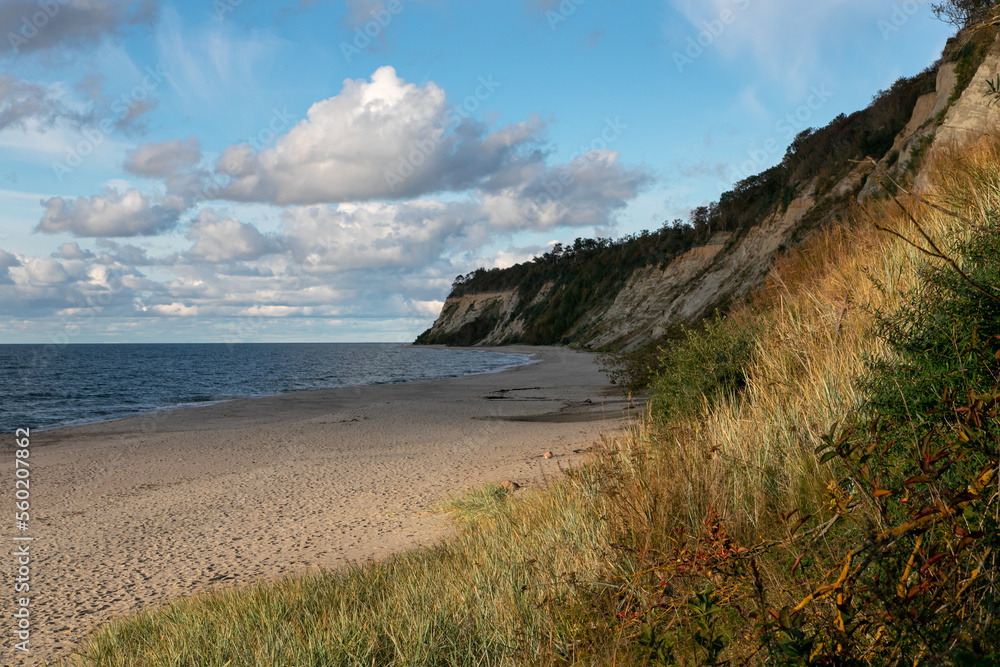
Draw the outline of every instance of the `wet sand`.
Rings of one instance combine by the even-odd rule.
[[[535,353],[542,362],[503,372],[440,381],[305,392],[191,408],[113,422],[33,434],[31,441],[31,625],[30,656],[13,651],[13,604],[7,603],[4,664],[39,664],[70,653],[88,632],[115,616],[145,609],[196,593],[375,558],[411,546],[430,543],[448,534],[448,520],[430,509],[444,497],[506,478],[533,486],[577,462],[602,435],[619,431],[626,403],[599,372],[592,354],[559,349],[518,347],[500,351]],[[16,566],[11,527],[5,568],[11,600]]]

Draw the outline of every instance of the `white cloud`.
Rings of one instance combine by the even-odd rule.
[[[46,210],[35,230],[47,233],[69,232],[80,237],[121,237],[158,234],[175,226],[186,205],[175,197],[169,197],[157,204],[134,188],[122,194],[115,190],[110,190],[104,195],[98,195],[87,198],[79,197],[72,201],[57,197],[42,202]]]
[[[68,121],[73,124],[78,124],[87,119],[87,115],[76,112],[61,101],[57,92],[47,86],[26,81],[4,72],[0,77],[0,130],[10,127],[26,130],[30,127],[46,127],[60,119]]]
[[[314,104],[301,122],[289,117],[272,147],[258,151],[249,145],[231,146],[208,168],[196,137],[136,145],[127,152],[124,168],[133,175],[162,181],[166,194],[144,194],[125,181],[111,181],[105,191],[89,197],[47,197],[37,231],[96,238],[92,244],[62,243],[49,259],[0,255],[0,304],[4,311],[75,317],[86,311],[95,296],[114,297],[98,314],[103,318],[348,318],[357,316],[424,319],[438,314],[441,296],[456,274],[477,267],[481,260],[503,267],[533,256],[536,249],[513,249],[480,259],[481,250],[520,231],[573,227],[607,227],[647,179],[645,170],[625,168],[614,151],[592,151],[564,165],[548,165],[543,123],[536,119],[494,128],[456,113],[444,91],[434,83],[408,84],[390,66],[377,70],[369,80],[346,81],[340,94]],[[210,197],[220,201],[251,201],[254,207],[238,207],[239,216],[203,208],[185,232],[191,247],[178,252],[175,237],[126,246],[110,238],[159,235],[176,229],[183,214]],[[235,53],[220,42],[202,83],[209,87],[239,67],[230,62]],[[166,67],[180,84],[205,62],[188,60],[189,71]],[[475,85],[482,100],[500,85],[486,77]],[[217,196],[206,187],[222,178],[223,186]],[[181,36],[177,48],[188,44],[191,36]]]
[[[20,266],[21,263],[17,256],[13,254],[0,249],[0,267],[15,267]]]
[[[275,146],[256,153],[249,145],[232,146],[221,154],[216,171],[233,176],[220,197],[240,201],[265,201],[284,205],[353,202],[377,199],[406,199],[440,191],[464,191],[525,162],[539,160],[544,156],[533,151],[540,139],[541,125],[537,120],[506,127],[490,134],[479,124],[463,119],[448,107],[445,92],[432,82],[421,87],[402,80],[392,67],[382,67],[368,80],[346,80],[340,95],[313,104],[306,117],[276,141]],[[485,97],[501,84],[485,78],[478,91]]]
[[[61,284],[70,282],[71,278],[61,264],[55,261],[37,258],[33,258],[24,263],[24,268],[27,279],[31,284],[44,286]]]
[[[475,208],[467,204],[415,201],[397,204],[374,203],[300,207],[287,210],[283,218],[283,237],[295,260],[312,273],[337,273],[359,269],[417,267],[436,261],[448,246],[451,237],[461,234],[465,225],[475,216]]]
[[[198,306],[189,306],[183,303],[177,302],[164,305],[156,305],[152,306],[147,310],[152,314],[167,317],[192,317],[198,315],[199,310]]]
[[[286,210],[283,219],[282,242],[292,253],[294,260],[313,273],[336,273],[358,269],[418,267],[429,265],[461,249],[474,251],[498,234],[563,227],[606,227],[613,221],[614,215],[636,196],[648,176],[641,170],[627,170],[618,163],[618,154],[611,151],[593,151],[577,158],[567,165],[550,168],[539,165],[523,170],[515,183],[492,192],[484,190],[478,192],[475,198],[457,202],[419,200],[397,203],[371,203],[297,207]]]
[[[643,169],[627,170],[618,162],[619,154],[613,151],[592,151],[574,159],[570,164],[549,168],[539,165],[535,166],[516,183],[493,192],[484,192],[482,207],[492,227],[511,230],[538,230],[566,226],[607,226],[615,213],[635,198],[649,176]]]
[[[254,225],[240,222],[237,218],[223,218],[215,210],[207,209],[201,212],[197,221],[189,231],[188,238],[195,241],[195,245],[187,251],[186,256],[194,261],[217,262],[257,259],[265,255],[280,252],[281,246],[276,239],[262,235]]]
[[[444,301],[434,300],[428,301],[412,300],[411,299],[410,304],[413,310],[415,310],[417,314],[429,317],[436,318],[441,312],[444,305]]]
[[[103,250],[96,255],[98,262],[108,265],[115,264],[134,267],[158,263],[148,258],[146,250],[130,244],[123,245],[108,239],[101,239],[97,240],[97,246]],[[172,261],[171,257],[158,262],[162,263]]]

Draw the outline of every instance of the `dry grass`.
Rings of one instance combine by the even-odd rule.
[[[642,574],[659,553],[668,551],[678,525],[694,532],[714,509],[739,543],[750,545],[787,534],[777,514],[796,508],[812,512],[823,502],[830,475],[813,454],[821,436],[860,403],[856,381],[868,360],[889,354],[870,334],[874,312],[893,310],[901,296],[915,286],[926,257],[909,244],[874,229],[873,220],[913,236],[912,224],[895,203],[875,203],[855,211],[853,221],[817,234],[802,248],[778,260],[762,291],[730,314],[732,327],[753,319],[764,323],[746,373],[749,386],[690,417],[667,424],[649,417],[607,444],[597,461],[543,490],[510,495],[493,488],[450,503],[459,527],[456,536],[437,547],[402,554],[377,564],[178,602],[160,610],[117,621],[99,631],[70,665],[376,665],[647,664],[635,654],[631,627],[618,618],[643,596],[642,587],[656,572]],[[942,203],[971,218],[1000,210],[1000,143],[990,140],[934,158],[930,174],[940,185]],[[936,239],[954,238],[963,233],[963,223],[914,200],[904,202]],[[763,563],[764,584],[777,596],[793,601],[800,585],[778,564]],[[838,557],[839,544],[824,544],[831,559]]]
[[[496,488],[456,502],[461,529],[456,537],[438,546],[399,554],[379,563],[179,601],[164,608],[113,622],[98,632],[79,655],[61,664],[114,665],[495,665],[529,664],[574,654],[583,616],[573,602],[607,571],[599,522],[579,483],[559,480],[544,491],[523,491],[514,496]]]
[[[969,224],[908,196],[898,202],[876,202],[855,211],[853,222],[817,233],[801,250],[789,252],[776,263],[762,292],[732,311],[728,322],[735,329],[745,327],[748,319],[763,318],[762,334],[747,369],[747,388],[665,428],[652,417],[620,438],[605,454],[605,465],[623,478],[613,499],[618,534],[634,536],[636,571],[650,575],[634,582],[631,591],[646,608],[656,601],[641,593],[661,587],[663,555],[675,547],[674,531],[682,526],[690,536],[702,529],[705,518],[716,512],[735,542],[749,547],[788,536],[788,528],[779,516],[799,508],[801,515],[816,513],[829,498],[832,470],[820,465],[814,448],[863,401],[857,382],[869,361],[887,357],[891,351],[871,333],[877,313],[895,311],[904,295],[916,287],[929,257],[903,240],[876,229],[875,224],[897,230],[909,239],[919,236],[904,206],[943,249],[967,233]],[[941,194],[925,201],[948,207],[968,219],[983,219],[1000,211],[1000,140],[986,139],[972,146],[935,155],[929,171]],[[788,574],[797,552],[773,553],[757,562],[769,599],[793,604],[808,593],[808,582]],[[811,556],[834,563],[846,550],[841,543],[826,541]]]

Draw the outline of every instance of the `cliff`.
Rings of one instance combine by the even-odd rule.
[[[481,345],[528,344],[566,344],[588,349],[636,350],[661,339],[677,326],[692,323],[762,284],[777,253],[798,245],[817,230],[847,218],[856,201],[885,197],[895,181],[922,187],[921,163],[929,149],[974,138],[998,123],[1000,111],[988,95],[987,80],[995,80],[1000,70],[1000,49],[994,28],[961,34],[949,42],[939,64],[880,93],[869,108],[837,119],[825,128],[798,135],[781,164],[736,185],[715,204],[696,210],[690,222],[675,221],[656,232],[647,232],[615,242],[605,239],[581,241],[509,269],[482,270],[458,278],[435,324],[417,339],[417,344]]]

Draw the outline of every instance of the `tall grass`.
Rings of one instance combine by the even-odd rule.
[[[914,199],[892,200],[856,210],[852,223],[824,231],[776,264],[764,292],[733,310],[725,326],[714,328],[712,348],[740,346],[747,327],[757,330],[756,349],[742,367],[744,389],[705,399],[701,407],[664,425],[651,418],[606,455],[608,467],[642,479],[641,487],[624,484],[614,512],[621,534],[631,536],[637,573],[626,596],[642,613],[621,629],[647,649],[646,658],[666,664],[712,664],[723,657],[708,651],[706,635],[728,647],[730,658],[762,660],[760,633],[769,631],[758,615],[786,608],[807,609],[798,603],[811,595],[824,571],[837,565],[855,544],[891,520],[886,503],[858,497],[859,477],[844,479],[844,470],[822,464],[816,448],[831,442],[829,434],[867,408],[873,376],[901,363],[902,342],[878,337],[887,315],[907,317],[928,276],[928,256],[904,238],[916,239],[927,246],[912,221],[950,253],[968,241],[975,226],[990,227],[1000,211],[1000,147],[992,137],[959,151],[944,152],[935,158],[930,170],[941,191],[929,204]],[[853,520],[816,526],[819,537],[806,549],[791,539],[807,517],[848,517]],[[684,608],[700,592],[727,582],[734,587],[709,597],[713,607]],[[807,637],[787,612],[775,621],[786,640]],[[775,664],[806,664],[823,651],[812,644],[803,655],[767,658]],[[681,638],[690,640],[686,649],[666,650]],[[823,664],[890,664],[861,660]],[[899,231],[896,237],[876,229],[876,225]],[[971,376],[970,370],[952,369],[954,375]],[[661,380],[668,385],[679,376],[672,373]],[[717,634],[723,626],[731,632],[724,640]],[[914,425],[930,415],[912,415]],[[982,340],[999,332],[982,331]],[[945,274],[952,269],[937,259]],[[859,464],[853,472],[871,472]]]
[[[843,477],[836,468],[821,463],[815,448],[866,402],[862,379],[872,364],[895,362],[900,351],[874,335],[879,314],[897,312],[922,281],[928,257],[902,239],[877,230],[873,222],[913,238],[910,217],[892,200],[856,208],[850,221],[817,233],[800,249],[786,253],[775,264],[764,288],[702,332],[673,342],[660,356],[661,386],[647,416],[607,442],[592,462],[542,489],[510,494],[494,487],[449,503],[456,522],[455,535],[437,546],[403,553],[378,563],[195,598],[110,623],[97,632],[66,665],[373,665],[716,664],[728,658],[741,663],[804,664],[821,649],[796,641],[806,613],[793,618],[787,610],[812,592],[819,572],[840,560],[864,530],[847,525],[816,531],[807,553],[791,539],[806,516],[834,512]],[[966,220],[987,220],[1000,212],[1000,141],[987,139],[961,150],[932,156],[931,173],[940,190],[936,202],[959,218],[913,199],[901,201],[933,238],[959,240],[970,235]],[[769,634],[767,612],[787,606],[775,619],[785,640],[776,650],[760,651]]]
[[[307,577],[200,596],[108,624],[92,637],[81,653],[63,664],[134,665],[507,665],[552,661],[573,655],[584,625],[584,613],[574,601],[606,575],[600,522],[579,483],[559,480],[543,491],[523,491],[514,496],[501,489],[491,489],[455,503],[460,528],[456,537],[435,547],[401,553],[376,564],[352,567]]]

